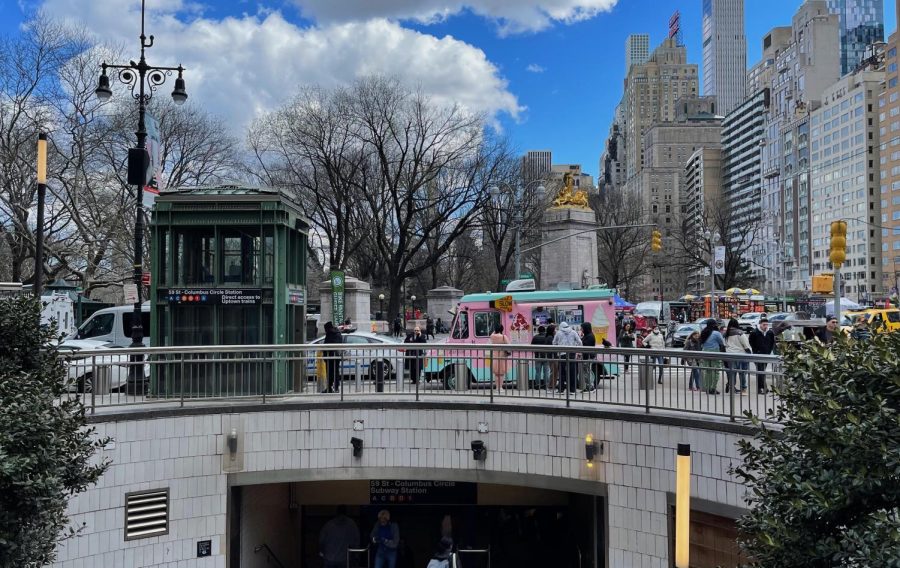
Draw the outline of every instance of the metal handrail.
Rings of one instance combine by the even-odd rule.
[[[267,554],[267,563],[272,559],[279,568],[285,568],[284,564],[280,561],[271,549],[266,543],[262,544],[258,545],[254,548],[254,554],[258,553],[262,550],[265,550]]]
[[[458,549],[457,554],[485,554],[487,557],[487,568],[491,568],[491,552],[490,547],[483,549]]]
[[[350,562],[351,560],[351,554],[360,554],[365,553],[366,563],[367,568],[370,566],[371,560],[369,552],[369,548],[368,546],[364,548],[354,548],[348,547],[347,552],[347,568],[351,568]]]

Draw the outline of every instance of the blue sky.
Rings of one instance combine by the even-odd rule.
[[[492,115],[518,149],[552,149],[555,163],[579,163],[594,176],[614,106],[621,98],[624,69],[624,41],[629,33],[650,33],[651,49],[665,37],[670,14],[680,10],[683,34],[690,62],[700,63],[700,0],[423,0],[287,0],[254,2],[247,0],[148,0],[148,32],[157,35],[157,45],[151,53],[159,64],[185,62],[190,99],[232,119],[237,128],[284,101],[292,86],[308,83],[336,85],[370,71],[395,74],[424,87],[441,100],[455,100]],[[127,54],[135,50],[139,21],[137,0],[0,0],[0,34],[16,34],[26,12],[42,7],[50,13],[77,21],[107,40],[124,44]],[[773,26],[788,25],[801,0],[746,0],[746,24],[749,65],[759,58],[761,37]],[[884,2],[887,34],[895,29],[894,1]]]

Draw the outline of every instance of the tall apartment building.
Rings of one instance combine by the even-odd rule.
[[[729,225],[729,234],[722,237],[735,245],[745,243],[748,264],[753,267],[755,277],[765,280],[764,271],[756,266],[755,258],[760,256],[764,243],[760,229],[762,218],[762,202],[760,197],[762,188],[762,169],[761,152],[766,133],[766,120],[770,104],[770,89],[764,88],[748,98],[724,118],[722,128],[722,205],[726,208],[733,220]]]
[[[862,70],[845,76],[822,94],[822,107],[812,112],[810,119],[811,134],[812,193],[811,198],[812,220],[812,271],[818,273],[831,270],[829,259],[831,222],[842,219],[847,222],[847,257],[842,269],[844,294],[854,299],[865,300],[876,298],[882,294],[882,233],[876,228],[881,222],[880,161],[880,141],[878,111],[878,101],[883,88],[884,72],[880,70]]]
[[[552,163],[552,152],[549,150],[540,150],[536,151],[528,151],[522,159],[522,163],[521,172],[523,183],[529,183],[536,180],[544,180],[548,178],[551,171]]]
[[[762,46],[762,55],[760,61],[753,65],[747,72],[745,93],[750,96],[764,89],[770,88],[774,76],[775,62],[778,55],[792,44],[792,28],[788,26],[774,27],[763,37]]]
[[[725,115],[744,101],[747,63],[746,58],[746,40],[744,28],[744,0],[703,0],[702,8],[703,94],[716,97],[721,114]]]
[[[593,189],[594,185],[593,177],[589,174],[583,172],[581,164],[553,164],[551,168],[548,179],[551,183],[555,182],[561,185],[565,174],[568,173],[572,175],[574,188],[578,190],[588,190]]]
[[[708,227],[708,217],[722,205],[722,148],[712,147],[704,147],[697,150],[689,157],[685,166],[685,178],[682,212],[687,233],[699,235]],[[709,269],[696,272],[690,276],[686,289],[697,293],[704,293],[708,290],[710,282]]]
[[[624,100],[626,183],[631,184],[631,180],[641,172],[644,164],[644,136],[648,128],[655,123],[670,122],[675,119],[676,101],[682,98],[696,97],[698,89],[698,71],[697,64],[688,64],[686,47],[677,45],[675,38],[667,38],[653,52],[646,63],[632,66],[627,76]]]
[[[840,45],[841,73],[846,74],[854,70],[862,61],[865,57],[866,47],[874,43],[884,41],[884,11],[883,0],[828,0],[828,8],[840,17]]]
[[[882,256],[883,290],[895,293],[900,284],[900,84],[898,84],[898,61],[897,50],[900,43],[900,34],[895,31],[890,37],[885,50],[885,90],[880,93],[878,101],[880,144],[880,196],[881,214],[880,219],[882,243]]]
[[[650,39],[649,34],[631,34],[626,38],[625,51],[625,71],[627,75],[633,65],[643,64],[647,62],[649,55],[649,43]]]

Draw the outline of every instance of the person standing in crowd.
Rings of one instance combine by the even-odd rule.
[[[428,563],[427,568],[449,568],[449,560],[452,553],[453,543],[452,539],[445,536],[440,541],[433,556]]]
[[[326,360],[327,392],[334,393],[340,391],[340,369],[342,352],[337,350],[323,352]],[[343,344],[343,336],[339,329],[330,321],[324,324],[325,337],[322,344]]]
[[[548,389],[552,391],[557,388],[559,373],[559,363],[557,355],[555,352],[551,352],[548,357],[550,364],[550,383]],[[556,326],[551,319],[546,332],[548,345],[553,345],[553,341],[556,335]]]
[[[726,348],[725,341],[719,330],[718,322],[714,319],[710,319],[701,334],[699,339],[703,352],[724,352]],[[703,381],[703,388],[709,394],[721,394],[717,389],[720,369],[722,368],[722,360],[705,359],[701,362]]]
[[[684,364],[690,366],[689,391],[698,391],[702,388],[700,382],[701,372],[700,365],[698,359],[683,358]],[[700,340],[700,331],[694,331],[689,336],[685,342],[684,351],[701,351],[702,347]]]
[[[549,353],[538,351],[533,353],[534,375],[534,387],[540,389],[544,389],[548,387],[550,376],[550,368]],[[538,333],[534,335],[531,341],[532,345],[546,346],[551,344],[552,339],[547,336],[545,327],[542,325],[538,327]]]
[[[503,385],[508,369],[508,362],[509,352],[507,351],[498,349],[491,352],[491,368],[495,380],[496,391],[503,392]],[[509,344],[511,340],[503,334],[504,327],[500,324],[497,324],[494,329],[490,337],[490,343],[494,345],[502,345]]]
[[[664,337],[660,330],[659,325],[653,327],[652,331],[644,338],[643,345],[647,348],[657,350],[665,349],[666,346]],[[658,366],[659,371],[658,384],[662,384],[663,380],[663,369],[664,357],[660,355],[655,356],[650,357]]]
[[[401,315],[399,312],[393,321],[393,336],[398,338],[401,336],[403,329],[403,321]]]
[[[559,385],[559,392],[564,392],[567,388],[570,393],[575,393],[578,364],[576,354],[578,353],[570,352],[559,353],[560,362]],[[581,346],[582,342],[576,331],[572,329],[568,322],[562,321],[552,343],[555,346],[574,347]]]
[[[752,352],[747,336],[740,327],[737,319],[731,318],[727,326],[725,335],[726,349],[726,353],[739,354],[748,354]],[[725,363],[727,377],[726,392],[730,392],[731,388],[736,388],[736,392],[746,396],[747,392],[747,370],[749,367],[748,361],[729,361]],[[738,375],[740,380],[740,387],[735,387],[735,376]]]
[[[320,532],[319,539],[319,555],[323,560],[324,568],[345,568],[347,563],[347,548],[358,548],[360,537],[359,529],[355,522],[347,516],[347,507],[340,504],[337,508],[337,515],[326,523]]]
[[[374,568],[396,568],[397,556],[397,551],[400,540],[400,534],[398,524],[390,521],[390,513],[386,510],[380,510],[377,516],[377,520],[371,531],[370,536],[372,544],[376,547]]]
[[[754,354],[771,355],[774,351],[776,344],[776,340],[775,333],[769,327],[769,323],[766,317],[761,317],[756,329],[751,332],[749,336],[749,343]],[[762,362],[755,362],[757,373],[757,392],[765,395],[768,391],[765,372],[768,363]]]
[[[418,384],[420,374],[423,367],[424,359],[424,351],[420,349],[406,349],[406,359],[410,374],[410,378],[413,384]],[[404,341],[405,344],[426,344],[427,341],[419,326],[416,326],[412,334],[407,335]]]
[[[431,337],[432,339],[436,339],[435,332],[435,326],[434,319],[426,314],[426,332],[425,334],[426,338]]]
[[[595,389],[595,382],[599,376],[596,363],[596,355],[591,353],[585,353],[582,368],[580,383],[579,385],[583,391],[591,391]],[[590,321],[581,323],[581,337],[582,345],[586,347],[596,347],[596,341]]]
[[[851,333],[851,337],[855,340],[860,341],[866,341],[871,339],[872,335],[865,317],[861,315],[855,318],[853,330]]]
[[[619,346],[625,348],[634,348],[636,338],[633,320],[625,320],[623,325],[621,334],[618,337]],[[624,369],[627,373],[629,366],[631,355],[625,355],[624,358],[625,363],[624,365]]]
[[[838,320],[832,316],[828,318],[828,319],[825,327],[819,330],[815,337],[824,345],[830,345],[835,341],[838,331]]]

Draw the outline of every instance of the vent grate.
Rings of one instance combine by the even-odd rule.
[[[169,489],[155,490],[126,493],[125,498],[125,540],[130,540],[168,534]]]

